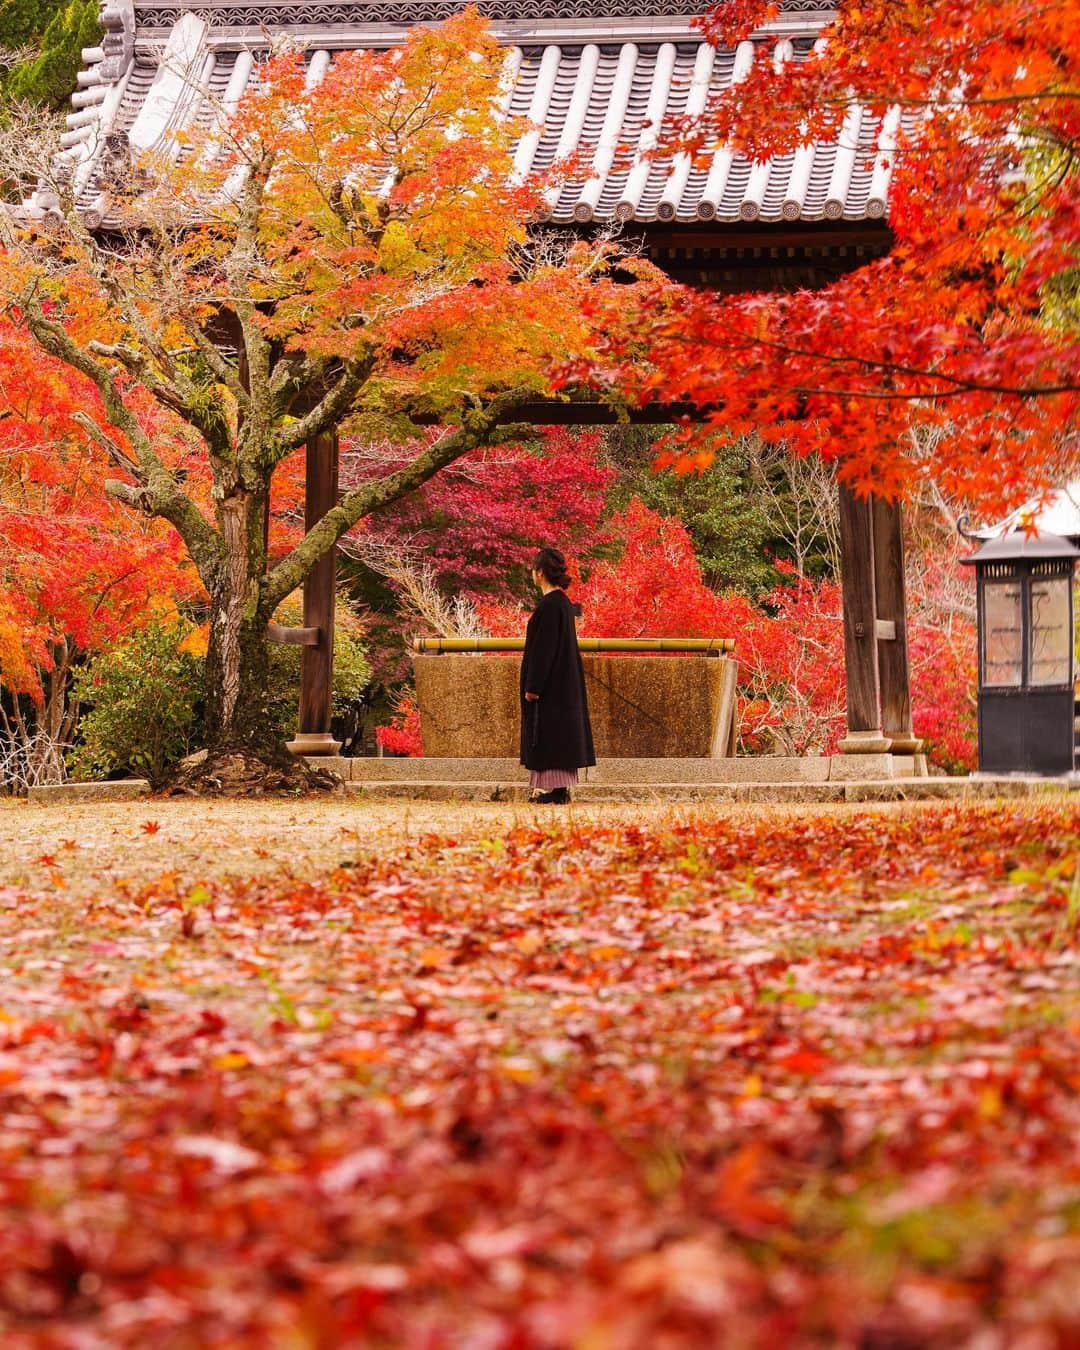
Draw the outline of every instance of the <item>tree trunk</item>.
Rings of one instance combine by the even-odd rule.
[[[210,640],[206,666],[207,698],[205,721],[206,746],[211,752],[241,750],[260,755],[282,751],[269,724],[269,661],[265,622],[254,619],[235,621],[235,599],[212,597]]]
[[[270,616],[263,611],[261,585],[264,574],[264,496],[238,492],[219,505],[218,516],[224,547],[216,585],[210,589],[211,611],[207,665],[206,748],[212,753],[236,751],[275,757],[283,752],[271,728],[269,714],[269,660],[267,626]]]

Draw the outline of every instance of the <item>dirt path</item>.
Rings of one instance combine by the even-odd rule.
[[[429,832],[470,837],[502,832],[523,815],[523,807],[402,802],[367,804],[345,801],[204,801],[151,799],[125,803],[46,807],[0,800],[0,885],[24,885],[45,869],[61,872],[68,886],[78,890],[122,879],[139,882],[176,870],[196,878],[219,879],[276,874],[301,878],[327,871],[340,861],[361,852],[393,850]]]
[[[550,820],[554,826],[565,817],[556,811],[517,804],[331,800],[209,801],[150,799],[125,803],[48,807],[0,798],[0,886],[35,885],[46,871],[77,895],[121,879],[138,884],[172,871],[197,879],[219,880],[260,875],[305,878],[327,872],[343,860],[370,853],[392,851],[429,833],[459,839],[499,837],[518,823]],[[573,819],[580,823],[672,824],[730,816],[759,820],[765,813],[781,819],[808,815],[933,812],[952,809],[944,804],[841,805],[774,807],[723,804],[714,806],[635,803],[573,807]]]

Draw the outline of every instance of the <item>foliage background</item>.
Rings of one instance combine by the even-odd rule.
[[[80,742],[69,758],[75,777],[144,776],[160,787],[172,766],[199,747],[202,708],[205,698],[205,630],[181,619],[171,623],[153,622],[90,660],[75,676],[74,695],[84,709],[80,722]],[[362,700],[372,674],[359,623],[341,606],[335,621],[333,716],[338,723],[346,722]],[[302,648],[276,644],[271,653],[272,673],[269,715],[278,738],[288,740],[295,734]],[[283,605],[279,618],[284,625],[299,625],[299,605]]]

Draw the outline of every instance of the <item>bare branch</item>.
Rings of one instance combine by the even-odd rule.
[[[419,621],[427,631],[439,636],[465,638],[489,636],[471,601],[460,594],[447,599],[439,589],[434,568],[399,549],[382,547],[363,535],[349,539],[348,553],[361,560],[391,583],[405,612]]]
[[[45,351],[86,376],[95,384],[102,398],[109,423],[124,433],[134,448],[139,466],[139,478],[147,495],[138,504],[144,510],[168,520],[183,537],[204,581],[220,557],[222,541],[195,505],[182,491],[156,452],[138,420],[124,402],[109,369],[80,347],[60,324],[46,318],[36,292],[24,292],[22,303],[25,319],[34,338]]]

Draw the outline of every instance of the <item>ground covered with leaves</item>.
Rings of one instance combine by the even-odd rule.
[[[429,819],[430,831],[379,838],[337,816],[322,866],[288,867],[300,838],[266,807],[244,843],[264,865],[229,876],[218,866],[192,864],[193,804],[142,803],[143,822],[89,848],[90,826],[39,851],[43,818],[11,811],[0,817],[18,858],[0,871],[0,1343],[22,1347],[501,1347],[903,1346],[1064,1347],[1080,1344],[1080,878],[1080,805],[1060,803],[686,816],[605,812],[567,817],[491,812]],[[161,869],[131,861],[146,845]]]

